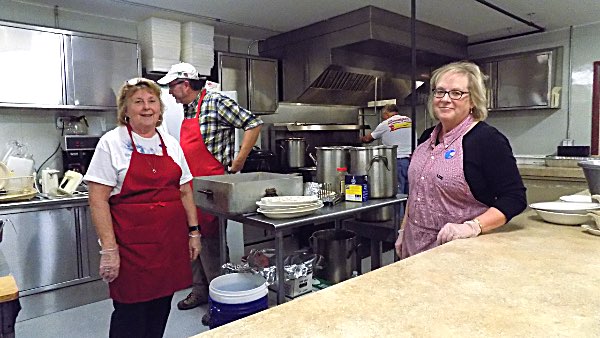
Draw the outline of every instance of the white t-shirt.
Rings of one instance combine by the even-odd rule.
[[[170,94],[168,88],[162,88],[161,91],[161,98],[165,106],[163,114],[163,120],[162,124],[158,128],[159,131],[163,131],[167,132],[171,135],[178,141],[180,140],[180,131],[183,120],[184,120],[183,105],[176,102],[175,98]],[[165,133],[161,133],[162,136]]]
[[[85,176],[83,180],[114,187],[110,196],[118,194],[121,190],[123,182],[130,164],[131,155],[133,150],[131,141],[126,126],[118,126],[101,137],[93,156]],[[161,133],[169,155],[182,169],[182,175],[180,179],[181,186],[193,179],[182,150],[177,140],[169,134]],[[162,149],[160,145],[160,139],[158,133],[150,138],[144,138],[132,132],[138,153],[162,155]]]
[[[409,117],[397,114],[380,123],[370,135],[375,139],[382,139],[382,143],[388,146],[397,145],[397,158],[409,157],[411,153],[411,132],[412,122]]]

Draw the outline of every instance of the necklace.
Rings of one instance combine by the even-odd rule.
[[[147,162],[151,169],[154,174],[158,173],[157,172],[156,168],[151,163],[148,159],[147,156],[144,156],[145,161]]]

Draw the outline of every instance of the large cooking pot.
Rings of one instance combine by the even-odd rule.
[[[315,163],[317,168],[317,182],[322,183],[329,183],[333,186],[338,186],[337,168],[342,167],[348,167],[349,163],[349,149],[352,147],[342,146],[334,146],[332,147],[315,147],[316,151],[316,158],[310,154],[309,155]]]
[[[284,168],[299,168],[305,166],[305,157],[308,146],[304,138],[287,138],[275,141],[278,143],[278,149],[280,157],[281,165]]]
[[[388,198],[397,195],[398,184],[396,159],[397,155],[397,146],[380,146],[358,147],[352,147],[349,152],[350,160],[349,173],[353,175],[368,175],[368,184],[369,198]]]
[[[354,270],[356,270],[356,252],[358,247],[356,234],[353,231],[341,229],[327,229],[314,232],[311,237],[310,241],[313,252],[324,257],[324,265],[322,269],[315,270],[315,276],[334,283],[343,281],[351,277]]]

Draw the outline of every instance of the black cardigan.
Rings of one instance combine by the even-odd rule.
[[[527,207],[526,190],[516,164],[516,161],[512,153],[512,149],[507,138],[495,128],[484,122],[480,122],[463,136],[464,164],[464,173],[466,181],[474,197],[479,201],[491,207],[495,207],[503,213],[508,221],[523,211]],[[435,126],[424,131],[418,140],[418,144],[426,142],[429,138]]]

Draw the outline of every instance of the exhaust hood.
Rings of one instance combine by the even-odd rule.
[[[284,101],[313,104],[365,106],[368,101],[397,98],[401,104],[410,93],[411,88],[410,81],[412,68],[411,59],[411,20],[407,17],[372,6],[368,6],[357,10],[286,33],[280,34],[259,42],[259,55],[282,60]],[[417,21],[416,33],[418,80],[428,81],[430,71],[448,62],[467,58],[467,37],[440,27]]]
[[[375,80],[375,76],[371,75],[354,73],[344,70],[338,66],[330,65],[296,100],[296,102],[303,103],[324,103],[324,98],[328,104],[337,105],[363,105],[365,101],[365,96],[372,97]]]

